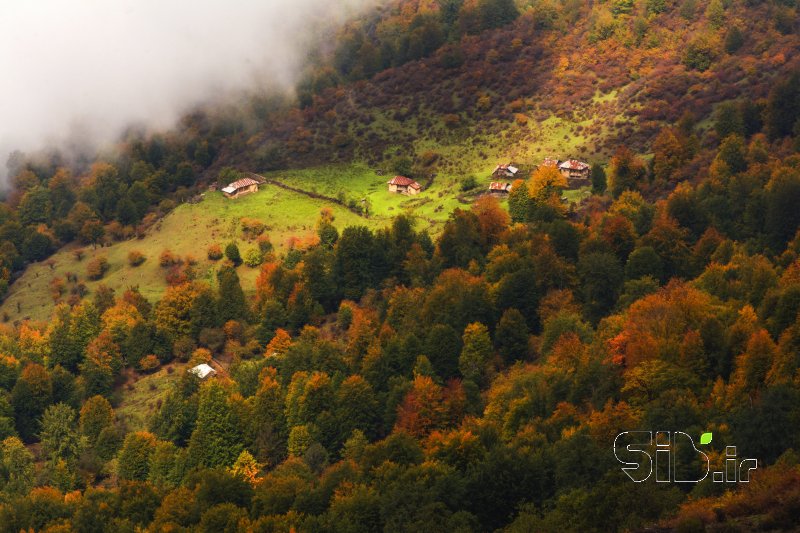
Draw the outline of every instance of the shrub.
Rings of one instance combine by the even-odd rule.
[[[130,266],[137,267],[144,263],[146,259],[143,253],[137,250],[132,250],[128,255],[128,261]]]
[[[172,251],[168,249],[164,249],[161,253],[159,257],[159,265],[165,268],[173,266],[179,264],[180,260]]]
[[[226,246],[225,251],[225,255],[235,266],[239,266],[242,262],[242,260],[238,246],[233,241]]]
[[[87,277],[91,280],[97,280],[102,279],[109,267],[107,259],[103,256],[97,256],[88,262],[86,267]]]
[[[257,244],[262,253],[270,253],[273,249],[273,245],[268,235],[264,234],[259,236],[257,240]]]
[[[251,218],[242,218],[240,220],[243,236],[246,240],[250,240],[254,239],[260,235],[265,231],[266,227],[264,223],[257,219]]]
[[[85,251],[83,248],[79,248],[72,251],[73,255],[76,261],[82,261],[85,255]]]
[[[459,126],[461,122],[459,115],[455,114],[445,114],[442,118],[444,125],[448,128],[453,129]]]
[[[247,266],[254,268],[260,266],[263,261],[263,254],[258,248],[254,248],[247,251],[245,255],[244,262]]]
[[[419,160],[420,164],[425,167],[428,167],[436,163],[440,156],[437,152],[431,150],[427,150],[420,155]]]
[[[461,190],[464,192],[469,191],[476,188],[478,184],[475,176],[470,175],[464,179],[461,183]]]
[[[175,286],[180,285],[190,280],[188,273],[192,269],[183,268],[178,265],[174,265],[169,268],[166,273],[165,278],[166,283],[171,286]]]
[[[160,365],[160,361],[155,355],[151,354],[144,357],[139,361],[139,365],[140,369],[144,372],[151,372],[156,370]]]
[[[208,260],[216,261],[222,258],[223,254],[221,246],[218,244],[213,244],[208,247],[207,254]]]

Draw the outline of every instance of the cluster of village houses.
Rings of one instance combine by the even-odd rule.
[[[564,161],[553,158],[545,158],[539,166],[547,166],[556,167],[567,180],[567,185],[569,189],[575,189],[586,186],[591,185],[591,168],[588,163],[575,159],[571,159]],[[492,174],[492,178],[496,180],[512,180],[519,177],[519,168],[511,164],[498,164]],[[507,195],[511,190],[513,184],[509,181],[492,181],[489,186],[489,193],[498,196]]]
[[[567,180],[568,188],[574,189],[590,185],[591,173],[590,165],[585,162],[575,159],[569,159],[564,161],[554,158],[545,158],[540,166],[552,166],[557,168]],[[492,173],[492,180],[488,190],[490,194],[498,196],[505,196],[511,191],[512,181],[520,176],[520,168],[510,163],[508,164],[498,164]],[[231,199],[258,191],[259,181],[253,177],[246,177],[233,182],[220,190],[226,197]],[[389,192],[412,196],[418,194],[421,190],[421,185],[416,181],[410,178],[398,175],[387,182]]]
[[[563,161],[553,158],[545,158],[539,166],[552,166],[557,168],[567,180],[568,188],[574,189],[590,185],[591,173],[591,168],[588,163],[575,159]],[[510,164],[498,164],[492,173],[492,179],[497,181],[492,181],[489,186],[488,193],[499,196],[507,195],[512,189],[512,181],[498,181],[502,180],[513,180],[521,176],[519,167]],[[421,188],[420,184],[412,179],[404,176],[396,176],[387,182],[389,192],[410,195],[414,195],[420,192]]]

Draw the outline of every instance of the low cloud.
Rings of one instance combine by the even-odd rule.
[[[296,81],[311,45],[319,39],[321,29],[347,20],[378,0],[236,0],[232,2],[217,0],[39,0],[3,2],[0,12],[0,172],[4,174],[6,158],[11,150],[34,151],[51,146],[63,147],[110,142],[130,123],[157,128],[169,127],[186,109],[233,91],[267,87],[291,88]]]

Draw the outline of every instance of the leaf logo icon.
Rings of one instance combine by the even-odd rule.
[[[709,444],[712,440],[713,436],[711,432],[706,432],[701,435],[700,440],[700,444],[702,445]]]

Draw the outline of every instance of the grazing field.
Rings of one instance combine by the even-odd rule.
[[[416,217],[418,229],[426,229],[435,235],[455,207],[468,205],[467,201],[458,199],[459,183],[456,178],[435,179],[431,187],[413,198],[386,192],[386,178],[363,165],[341,165],[269,174],[265,176],[297,188],[347,200],[368,198],[371,216],[363,217],[338,204],[266,184],[257,193],[232,200],[226,199],[218,192],[207,192],[200,203],[180,205],[149,229],[142,239],[132,239],[97,248],[85,247],[83,259],[77,259],[74,253],[79,246],[70,244],[53,255],[51,264],[33,263],[12,286],[0,309],[0,316],[12,321],[28,318],[43,321],[49,318],[55,304],[50,289],[52,280],[75,274],[91,294],[101,282],[120,293],[129,287],[138,286],[141,293],[152,301],[157,300],[166,288],[165,269],[159,265],[159,255],[166,249],[183,258],[191,255],[197,262],[195,269],[199,278],[214,283],[216,263],[207,259],[207,247],[216,243],[223,245],[236,240],[243,255],[257,244],[243,240],[240,221],[243,217],[259,219],[264,224],[278,255],[284,251],[292,237],[306,238],[314,234],[316,221],[322,208],[330,208],[335,216],[334,224],[340,229],[352,225],[365,225],[375,229],[390,224],[391,218],[402,212]],[[88,262],[99,255],[106,258],[110,267],[102,280],[90,281],[86,274]],[[259,269],[241,265],[238,272],[246,292],[252,292]],[[132,251],[140,251],[147,259],[138,267],[130,266],[127,255]]]

